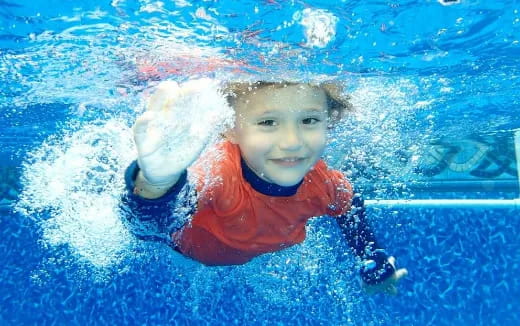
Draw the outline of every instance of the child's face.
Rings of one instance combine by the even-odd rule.
[[[328,114],[326,97],[323,90],[302,84],[300,85],[291,85],[281,88],[265,87],[238,98],[234,106],[236,113],[235,127],[230,134],[231,141],[239,145],[242,156],[250,168],[260,177],[266,181],[283,186],[291,186],[297,184],[315,164],[320,159],[326,144]]]

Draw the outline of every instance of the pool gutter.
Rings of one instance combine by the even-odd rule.
[[[369,207],[382,208],[391,208],[395,209],[404,208],[434,208],[463,209],[515,209],[520,210],[520,198],[515,199],[424,199],[412,200],[408,199],[396,200],[365,200],[365,205]],[[518,183],[519,189],[520,187],[520,129],[515,131],[514,136],[514,142],[516,159]],[[520,188],[517,192],[520,193]]]
[[[365,204],[367,207],[400,209],[401,208],[436,208],[467,209],[520,209],[520,199],[509,199],[505,200],[497,199],[427,199],[409,200],[405,199],[403,200],[365,200]]]

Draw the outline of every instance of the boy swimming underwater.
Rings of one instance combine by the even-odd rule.
[[[329,169],[321,157],[327,142],[327,128],[340,118],[351,105],[332,84],[313,85],[309,84],[260,82],[229,84],[224,92],[235,114],[234,126],[225,132],[225,138],[216,145],[212,155],[200,155],[207,142],[206,137],[186,137],[197,122],[186,120],[176,112],[189,98],[204,95],[201,90],[213,87],[210,80],[190,81],[181,87],[174,82],[163,82],[150,99],[147,111],[137,119],[133,130],[139,158],[127,169],[126,180],[129,191],[124,200],[130,221],[157,223],[162,232],[168,234],[168,242],[175,250],[207,265],[244,264],[259,255],[284,249],[305,240],[305,223],[312,217],[326,215],[335,216],[346,240],[356,255],[364,261],[361,278],[366,289],[371,292],[397,293],[396,283],[408,273],[405,269],[396,270],[394,257],[389,257],[378,244],[366,221],[362,198],[352,192],[352,187],[341,172]],[[180,219],[173,212],[173,206],[188,208],[190,221],[174,229],[172,221]],[[176,124],[174,130],[158,129],[159,121],[173,118],[186,121]],[[187,186],[196,192],[196,203],[181,194]],[[173,147],[167,139],[170,132],[174,133],[177,143]],[[189,114],[197,119],[195,112]]]

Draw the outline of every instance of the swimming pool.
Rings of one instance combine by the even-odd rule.
[[[462,0],[442,4],[438,1],[185,1],[114,0],[100,2],[50,0],[25,4],[21,1],[0,1],[0,210],[2,227],[1,256],[0,325],[88,324],[210,324],[459,325],[515,325],[520,321],[519,212],[514,200],[520,197],[518,175],[520,137],[519,52],[520,8],[516,1],[489,3]],[[264,255],[243,266],[208,268],[178,255],[164,245],[134,240],[120,223],[115,207],[123,188],[122,171],[135,156],[129,129],[151,85],[161,79],[205,76],[225,78],[245,75],[319,81],[326,75],[346,82],[357,110],[333,134],[326,160],[346,172],[371,201],[370,214],[376,233],[409,272],[397,297],[366,296],[358,286],[354,264],[331,218],[312,220],[305,243],[274,254]],[[430,199],[482,200],[477,202],[434,201]],[[377,200],[398,200],[393,205]]]

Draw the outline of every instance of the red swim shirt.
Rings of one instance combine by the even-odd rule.
[[[243,177],[240,151],[237,145],[227,142],[222,142],[213,153],[190,168],[190,177],[194,177],[198,196],[197,210],[190,223],[172,235],[173,240],[183,254],[208,265],[219,265],[242,264],[263,253],[274,252],[302,242],[306,237],[305,225],[311,217],[324,215],[337,216],[345,213],[349,210],[352,196],[352,188],[341,172],[329,169],[322,159],[309,171],[293,196],[269,196],[257,191]]]

